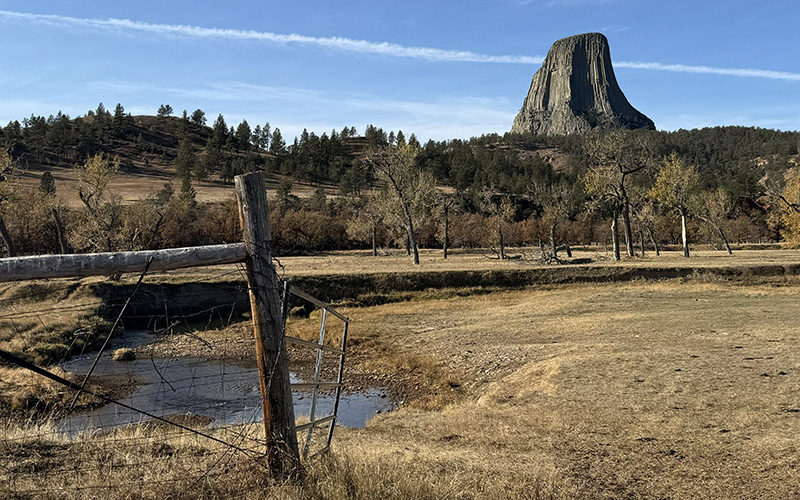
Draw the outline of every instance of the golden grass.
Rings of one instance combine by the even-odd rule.
[[[557,471],[542,461],[536,475],[541,479],[533,482],[525,471],[532,463],[526,460],[509,468],[487,461],[475,467],[482,457],[438,443],[410,447],[384,435],[365,443],[347,437],[333,452],[307,464],[303,480],[278,483],[271,479],[263,464],[242,454],[233,454],[223,446],[187,432],[176,433],[159,426],[143,426],[121,429],[107,435],[84,435],[72,438],[54,434],[51,426],[41,425],[0,430],[0,485],[11,498],[72,498],[173,499],[217,498],[309,500],[346,499],[534,498],[570,498],[578,489],[564,490]],[[257,425],[235,430],[257,439],[262,427]],[[215,436],[225,438],[226,432],[216,431]],[[439,453],[429,453],[432,446],[440,448]]]
[[[563,485],[580,485],[580,498],[794,498],[800,494],[800,454],[797,388],[800,384],[798,301],[795,286],[731,286],[726,284],[670,281],[662,283],[637,282],[613,285],[574,285],[535,290],[347,310],[354,319],[354,337],[373,336],[410,351],[437,357],[444,370],[461,372],[470,395],[438,412],[401,411],[373,419],[362,438],[377,434],[392,436],[403,443],[448,441],[456,447],[510,466],[531,457],[545,457],[564,479]],[[433,445],[426,451],[440,457],[444,446]],[[481,461],[474,460],[466,467],[476,474]],[[521,477],[536,479],[536,466]]]
[[[410,257],[400,250],[393,250],[373,258],[369,251],[339,251],[299,257],[283,257],[279,259],[285,273],[288,277],[295,276],[337,274],[353,274],[377,272],[444,271],[515,270],[559,267],[542,264],[539,260],[539,248],[509,248],[507,253],[522,258],[499,261],[490,250],[451,249],[446,260],[442,258],[441,250],[431,249],[421,249],[419,266],[412,265]],[[628,258],[615,262],[611,253],[598,248],[587,250],[573,251],[574,259],[592,259],[588,267],[606,266],[626,268],[669,267],[675,268],[745,266],[800,264],[800,252],[793,250],[736,250],[731,257],[723,251],[707,249],[694,251],[691,259],[684,258],[681,252],[675,251],[662,252],[660,257],[649,251],[644,258]]]
[[[508,271],[542,269],[571,271],[587,268],[627,269],[668,268],[682,269],[703,268],[718,269],[727,267],[736,268],[750,268],[762,266],[800,266],[800,251],[779,249],[755,250],[734,250],[733,256],[704,246],[692,252],[692,257],[687,259],[678,251],[663,251],[659,257],[649,251],[645,257],[625,258],[618,262],[613,260],[613,255],[601,247],[573,250],[573,259],[592,259],[588,264],[558,266],[543,264],[539,259],[539,249],[531,247],[509,248],[507,253],[518,258],[500,261],[487,249],[451,249],[446,260],[442,258],[441,249],[420,249],[420,265],[415,266],[403,250],[389,249],[372,258],[370,250],[334,251],[317,253],[305,256],[285,256],[277,258],[279,276],[289,278],[311,276],[352,275],[379,273],[400,273],[458,271]],[[181,271],[184,280],[197,279],[218,273],[231,272],[233,277],[237,277],[234,266],[214,266],[205,268],[186,269]],[[152,273],[155,278],[175,279],[173,273]]]
[[[0,366],[0,415],[13,413],[30,415],[40,413],[48,412],[58,405],[65,404],[69,398],[68,390],[61,385],[25,369]],[[66,376],[62,370],[55,368],[54,373],[59,376]]]
[[[103,305],[103,301],[96,297],[86,285],[99,280],[93,278],[84,280],[44,280],[16,283],[0,284],[0,303],[2,307],[0,314],[0,349],[9,351],[37,364],[51,363],[62,359],[70,352],[78,352],[90,348],[98,339],[106,335],[111,325],[95,315]]]
[[[800,497],[800,425],[797,393],[800,377],[797,277],[781,276],[771,280],[692,279],[649,282],[562,285],[468,296],[422,292],[416,301],[341,309],[352,321],[348,376],[380,373],[418,384],[415,400],[392,413],[376,416],[364,430],[337,429],[333,454],[310,465],[306,482],[275,486],[248,461],[230,460],[226,472],[196,483],[197,472],[210,465],[218,450],[208,443],[170,444],[176,452],[143,471],[104,469],[102,492],[118,498],[281,498],[289,499],[348,498],[568,498],[779,499]],[[797,252],[750,252],[742,251],[729,258],[715,253],[687,260],[672,256],[602,265],[636,266],[643,265],[748,265],[797,263]],[[93,468],[114,460],[134,460],[151,452],[121,449],[99,436],[87,441],[59,443],[59,454],[89,448],[81,463]],[[18,456],[46,456],[33,441],[20,451],[0,453],[0,478]],[[283,262],[288,273],[315,272],[325,257]],[[318,335],[318,317],[296,320],[297,334]],[[368,257],[336,254],[338,270],[341,274]],[[519,265],[464,255],[461,265]],[[29,481],[46,482],[47,475],[33,473]],[[398,260],[397,269],[411,269]],[[221,331],[206,338],[225,337]]]

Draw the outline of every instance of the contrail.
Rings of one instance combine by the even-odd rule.
[[[712,74],[745,77],[749,77],[779,79],[800,81],[800,74],[767,70],[755,69],[723,68],[704,66],[695,66],[680,64],[666,64],[651,62],[629,62],[623,61],[614,63],[615,67],[635,69],[645,69],[685,73]]]
[[[124,19],[95,19],[53,15],[23,13],[0,10],[0,22],[28,23],[55,27],[125,32],[136,32],[167,36],[204,39],[253,41],[284,45],[313,46],[350,53],[371,54],[389,57],[408,58],[437,62],[463,62],[509,64],[541,64],[544,58],[540,56],[508,55],[489,55],[470,51],[446,50],[428,47],[407,46],[386,42],[377,42],[339,37],[318,37],[295,34],[285,34],[248,30],[209,28],[196,26],[148,23]],[[614,63],[616,67],[622,68],[719,75],[800,81],[800,74],[795,73],[756,69],[724,68],[678,64],[666,64],[651,62],[629,62],[623,61]]]

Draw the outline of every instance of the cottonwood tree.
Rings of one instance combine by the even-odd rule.
[[[142,200],[127,207],[126,214],[120,231],[124,247],[129,250],[140,250],[162,247],[161,230],[164,223],[165,214],[167,205],[173,200],[174,190],[171,183],[165,183],[162,189],[149,195]]]
[[[645,258],[646,252],[645,235],[649,240],[657,256],[660,256],[660,249],[657,241],[655,237],[656,213],[656,208],[653,202],[648,196],[649,188],[641,183],[633,183],[629,190],[631,194],[631,219],[639,238],[639,243],[641,256]]]
[[[442,243],[443,259],[447,260],[450,241],[449,229],[450,223],[450,215],[459,208],[458,207],[455,196],[448,194],[441,194],[438,199],[438,203],[436,204],[438,217],[441,222],[436,237]]]
[[[5,246],[8,254],[11,258],[21,252],[40,251],[53,252],[56,242],[62,254],[69,248],[65,240],[65,232],[60,213],[64,210],[55,195],[55,180],[49,172],[43,174],[38,187],[21,183],[19,170],[16,163],[7,151],[0,149],[0,240]],[[56,239],[52,238],[54,226]]]
[[[496,224],[499,249],[498,257],[502,260],[506,260],[505,247],[505,238],[504,229],[507,224],[512,221],[516,212],[516,208],[509,194],[504,194],[498,195],[496,189],[492,186],[487,186],[478,195],[477,204],[481,210],[488,214],[492,223]]]
[[[582,179],[586,192],[589,197],[589,206],[592,211],[610,215],[611,221],[611,234],[614,258],[618,261],[621,259],[618,223],[622,203],[617,186],[618,177],[617,170],[612,167],[600,165],[589,170]]]
[[[65,236],[65,228],[62,220],[61,213],[64,209],[60,201],[56,196],[56,188],[55,179],[50,171],[43,173],[40,179],[39,190],[39,194],[42,198],[42,205],[51,212],[55,225],[58,244],[61,253],[68,253],[70,249]]]
[[[723,244],[725,249],[729,255],[733,254],[727,237],[722,227],[723,222],[733,210],[733,200],[730,194],[725,189],[721,187],[713,191],[697,191],[694,196],[690,199],[690,208],[693,215],[708,225],[716,232]]]
[[[415,160],[419,152],[419,148],[409,144],[397,146],[386,146],[372,150],[365,156],[365,161],[373,170],[378,178],[387,185],[383,191],[383,202],[386,218],[394,217],[404,229],[413,258],[413,264],[419,265],[419,254],[415,231],[416,222],[429,212],[437,191],[437,184],[433,175],[416,167]]]
[[[551,258],[558,261],[558,249],[556,238],[558,225],[576,215],[580,208],[583,190],[579,184],[562,178],[560,181],[548,184],[538,183],[529,189],[529,197],[542,208],[541,217],[542,222],[548,228]]]
[[[683,252],[685,257],[690,257],[686,222],[692,201],[698,189],[699,175],[696,168],[687,164],[676,152],[665,158],[661,167],[656,176],[655,182],[647,195],[663,209],[676,213],[680,217]]]
[[[377,234],[379,225],[383,222],[384,214],[384,210],[377,192],[354,196],[348,200],[353,216],[349,219],[346,230],[350,238],[363,240],[369,238],[371,245],[371,256],[377,257]]]
[[[120,197],[110,192],[108,188],[109,183],[118,171],[120,166],[119,158],[110,159],[103,154],[97,154],[87,159],[83,164],[76,167],[79,181],[78,190],[78,196],[83,205],[83,210],[79,213],[75,228],[70,234],[74,247],[96,251],[111,251],[117,247],[118,231],[122,221],[122,201]]]
[[[800,248],[800,167],[795,166],[788,169],[784,174],[782,182],[771,182],[767,179],[763,182],[770,197],[773,201],[773,208],[782,224],[781,233],[787,244],[793,248]]]
[[[616,217],[622,216],[628,256],[634,257],[630,212],[630,194],[628,190],[628,179],[631,175],[642,172],[654,164],[653,146],[649,137],[641,132],[619,129],[596,134],[586,139],[585,147],[586,153],[589,158],[589,171],[584,180],[589,194],[598,197],[615,199],[615,203],[609,203],[613,210],[612,226],[616,227]]]

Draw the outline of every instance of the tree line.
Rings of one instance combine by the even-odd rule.
[[[724,127],[672,132],[622,130],[564,137],[489,134],[468,140],[418,142],[417,137],[368,125],[361,136],[353,126],[318,135],[305,131],[288,146],[279,131],[268,123],[251,128],[247,121],[229,127],[221,113],[209,127],[202,109],[174,118],[171,106],[161,104],[155,117],[131,117],[119,103],[111,114],[102,105],[76,120],[60,113],[46,118],[33,116],[0,128],[0,234],[6,254],[153,248],[235,241],[239,236],[234,203],[198,204],[192,182],[212,176],[228,182],[237,174],[259,169],[312,183],[328,185],[306,201],[293,196],[291,181],[280,186],[270,215],[277,245],[285,253],[368,247],[376,254],[381,246],[404,246],[415,263],[419,247],[442,246],[444,255],[453,246],[490,247],[503,259],[509,245],[538,245],[545,259],[558,261],[571,245],[609,243],[616,259],[659,250],[664,243],[680,243],[689,257],[689,241],[716,242],[730,252],[730,242],[781,240],[796,247],[800,241],[800,182],[797,164],[799,133],[743,127]],[[107,188],[109,179],[130,169],[130,159],[109,154],[124,143],[157,158],[174,170],[178,193],[171,182],[139,203],[125,204]],[[42,164],[71,164],[78,174],[81,209],[65,209],[52,176],[45,172],[37,189],[23,187],[18,178],[22,163],[29,160]],[[550,148],[562,152],[564,159],[557,168],[541,152]]]

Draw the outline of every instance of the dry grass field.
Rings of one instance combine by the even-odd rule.
[[[503,497],[478,490],[484,475],[499,477],[513,470],[496,491],[521,483],[549,485],[555,498],[797,498],[800,494],[800,355],[797,283],[757,286],[671,281],[599,285],[571,285],[474,297],[394,304],[347,312],[353,317],[355,335],[390,343],[405,352],[434,359],[442,374],[464,387],[463,395],[436,411],[401,411],[374,419],[366,429],[347,433],[348,440],[339,441],[340,451],[347,453],[349,439],[360,441],[375,439],[393,443],[386,452],[377,451],[387,445],[372,447],[378,462],[430,461],[430,469],[444,471],[454,481],[452,495]]]
[[[209,460],[193,452],[209,443],[173,443],[174,453],[140,473],[154,480],[152,489],[113,492],[117,498],[256,498],[319,499],[323,498],[702,499],[800,499],[800,277],[794,275],[729,279],[696,277],[670,280],[541,285],[520,290],[473,294],[445,290],[420,292],[410,301],[341,309],[352,321],[348,376],[353,380],[384,380],[405,400],[398,410],[374,417],[364,429],[339,429],[332,454],[310,465],[304,482],[274,486],[247,463],[230,462],[228,472],[198,484],[182,472]],[[83,463],[131,459],[130,450],[113,450],[101,435],[84,442],[23,440],[0,452],[0,472],[22,456],[53,460],[81,450]],[[287,275],[414,270],[402,255],[373,258],[351,253],[280,259]],[[623,266],[720,266],[797,265],[797,251],[737,251],[732,258],[719,252],[698,252],[689,260],[673,255],[602,264]],[[502,262],[474,253],[456,254],[445,263],[424,252],[419,271],[468,270],[539,265],[524,259]],[[97,480],[113,484],[113,469]],[[215,339],[224,341],[225,331],[212,333]],[[240,340],[240,326],[229,334]]]
[[[552,269],[560,266],[545,265],[539,259],[539,249],[530,247],[512,247],[505,251],[514,258],[500,261],[493,252],[487,249],[451,249],[446,260],[442,258],[441,250],[423,248],[420,252],[420,266],[413,266],[410,258],[401,250],[393,249],[382,252],[378,257],[372,257],[369,250],[330,252],[298,257],[280,257],[280,262],[287,276],[366,273],[406,272],[504,270],[508,271],[541,268]],[[659,257],[649,250],[644,258],[639,257],[614,261],[611,249],[595,248],[573,250],[573,259],[589,259],[588,267],[604,266],[644,268],[652,267],[687,268],[709,268],[800,264],[800,250],[734,250],[734,254],[730,256],[725,252],[702,246],[693,250],[691,258],[686,259],[679,250],[663,251]],[[573,260],[565,257],[562,251],[561,257],[568,261]]]

